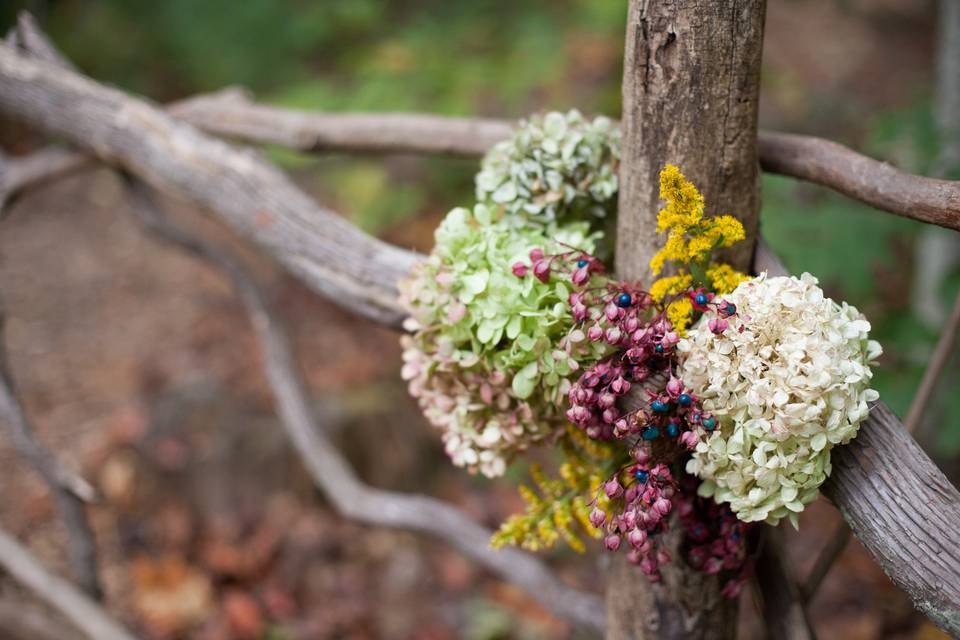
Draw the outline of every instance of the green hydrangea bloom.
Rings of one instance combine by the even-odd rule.
[[[615,213],[620,149],[620,129],[606,117],[599,117],[589,122],[575,109],[565,114],[554,112],[532,117],[518,127],[512,138],[495,145],[484,158],[481,170],[476,177],[476,194],[479,201],[502,205],[508,213],[521,215],[531,220],[543,222],[562,220],[570,216],[577,219],[602,218]]]
[[[567,336],[574,327],[568,304],[570,285],[555,278],[546,284],[532,277],[520,278],[511,273],[511,264],[526,259],[532,248],[561,252],[564,245],[593,252],[599,234],[590,232],[587,222],[525,226],[499,209],[481,204],[471,210],[458,208],[451,211],[435,233],[436,245],[428,259],[416,266],[411,275],[401,283],[401,304],[410,314],[406,328],[413,333],[403,338],[404,362],[403,374],[429,421],[442,430],[446,450],[456,464],[492,476],[502,474],[511,455],[561,429],[565,421],[560,407],[580,364],[597,359],[606,346],[589,342],[576,333],[571,341]]]

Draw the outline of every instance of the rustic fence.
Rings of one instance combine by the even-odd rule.
[[[0,47],[0,113],[67,142],[73,149],[49,148],[24,157],[0,159],[0,209],[23,191],[104,162],[122,174],[134,212],[145,231],[221,271],[233,283],[254,324],[282,424],[318,488],[344,516],[377,525],[420,531],[450,543],[504,579],[523,587],[552,612],[612,637],[731,637],[733,629],[732,607],[715,598],[716,585],[678,564],[669,570],[662,586],[649,586],[622,565],[614,564],[608,601],[561,583],[542,560],[517,550],[492,551],[489,532],[454,507],[428,497],[394,493],[365,486],[328,439],[310,409],[303,382],[279,320],[256,283],[230,254],[168,221],[153,190],[180,193],[233,227],[322,296],[375,322],[398,329],[404,317],[396,304],[396,281],[421,257],[370,237],[314,201],[254,150],[227,144],[212,135],[250,144],[276,144],[308,152],[407,153],[477,156],[510,133],[512,122],[406,114],[325,114],[298,112],[257,105],[240,90],[231,89],[161,107],[86,78],[69,65],[26,14]],[[618,230],[618,274],[630,278],[643,277],[652,246],[649,219],[657,212],[656,171],[667,161],[679,164],[702,189],[708,202],[740,216],[756,249],[729,258],[757,271],[785,272],[758,234],[759,168],[823,185],[887,212],[960,231],[960,183],[913,176],[827,140],[757,130],[756,114],[764,0],[719,0],[712,2],[630,0],[624,82],[623,151]],[[960,494],[915,442],[900,420],[879,401],[854,442],[833,452],[833,474],[822,490],[891,579],[942,629],[960,636]],[[100,605],[95,548],[83,508],[94,489],[63,467],[34,437],[6,366],[0,379],[0,414],[16,446],[48,484],[68,529],[76,587],[50,573],[9,535],[0,531],[0,566],[96,639],[132,638]],[[774,637],[812,638],[804,606],[847,538],[840,530],[803,584],[798,584],[770,532],[757,570],[768,628]],[[944,366],[960,321],[955,310],[924,379],[931,381]]]

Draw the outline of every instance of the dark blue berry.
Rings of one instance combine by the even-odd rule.
[[[702,419],[702,425],[707,431],[711,431],[715,428],[716,424],[716,419],[712,417]]]
[[[649,475],[647,470],[637,469],[634,474],[636,478],[640,483],[644,484],[647,482]]]
[[[643,440],[650,441],[655,439],[660,436],[660,432],[659,428],[655,426],[651,426],[644,429],[641,434]]]
[[[705,306],[709,301],[709,300],[706,294],[701,293],[696,295],[695,300],[696,304],[700,306]]]
[[[667,425],[667,435],[672,438],[675,438],[679,436],[680,429],[678,424],[672,422]]]
[[[728,303],[725,309],[728,316],[729,315],[734,315],[736,312],[736,306],[732,303]]]
[[[625,292],[620,294],[617,298],[616,302],[617,306],[623,308],[631,306],[632,302],[632,296],[628,293]]]
[[[664,352],[664,348],[662,344],[657,344],[655,347],[655,352],[659,354],[665,353]]]
[[[662,401],[658,399],[653,401],[651,405],[652,410],[656,412],[665,412],[668,408],[667,404]]]
[[[678,397],[678,401],[681,406],[686,407],[690,406],[694,400],[689,394],[683,393]]]
[[[582,259],[577,262],[577,266],[578,268],[582,268],[586,267],[589,263],[586,259]]]

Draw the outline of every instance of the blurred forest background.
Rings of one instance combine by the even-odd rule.
[[[345,523],[318,499],[276,425],[256,348],[242,308],[220,277],[140,235],[114,175],[104,170],[78,175],[20,198],[1,223],[0,284],[9,319],[10,362],[41,438],[98,485],[105,499],[92,509],[111,608],[147,638],[370,638],[467,639],[581,637],[514,588],[495,581],[450,549],[427,539]],[[573,108],[618,116],[626,2],[619,0],[242,0],[5,0],[0,7],[0,32],[5,32],[21,8],[30,9],[63,52],[91,77],[164,102],[233,85],[249,88],[260,102],[312,110],[417,111],[519,118],[536,110]],[[915,173],[928,174],[940,152],[934,110],[937,5],[931,0],[769,0],[762,80],[761,127],[829,137]],[[830,294],[865,311],[886,351],[875,384],[888,404],[903,417],[957,289],[958,235],[878,212],[817,187],[766,175],[763,184],[762,232],[793,272],[814,272]],[[458,503],[491,526],[519,507],[514,476],[491,484],[454,471],[400,381],[397,336],[341,312],[250,251],[245,252],[289,322],[318,407],[365,478],[379,486],[427,492]],[[308,156],[271,148],[267,152],[323,203],[391,242],[427,251],[436,225],[450,207],[471,203],[476,161],[433,158]],[[911,608],[859,545],[852,542],[810,608],[821,638],[934,638],[939,633]],[[62,534],[45,491],[30,469],[0,439],[0,520],[51,565],[66,573]],[[931,402],[919,439],[953,479],[960,470],[960,396],[955,362]],[[799,533],[789,533],[789,552],[802,576],[839,519],[832,507],[820,502],[803,514]],[[562,550],[554,554],[567,577],[589,588],[603,587],[597,548],[584,558]],[[11,615],[37,605],[0,576],[0,629],[17,638]],[[2,122],[0,141],[8,153],[25,153],[44,144],[27,130]],[[176,212],[211,236],[243,246],[229,231],[176,200]],[[749,595],[744,598],[742,637],[760,635]]]

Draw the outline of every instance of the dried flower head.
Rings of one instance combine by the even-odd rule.
[[[598,234],[590,234],[587,223],[549,224],[542,226],[521,225],[495,208],[479,204],[472,210],[458,208],[451,211],[436,232],[436,247],[401,285],[401,305],[411,314],[405,327],[413,333],[403,338],[404,364],[402,373],[430,422],[442,430],[445,447],[454,463],[493,477],[502,474],[511,455],[563,427],[562,405],[581,362],[592,362],[604,345],[567,338],[574,325],[568,303],[572,285],[547,273],[545,279],[515,275],[515,265],[540,246],[565,251],[568,245],[592,252]]]
[[[618,127],[607,118],[600,116],[588,122],[576,109],[565,114],[557,112],[534,116],[520,125],[510,139],[497,144],[488,153],[476,178],[476,194],[479,201],[503,206],[508,213],[520,215],[532,220],[547,222],[566,219],[570,216],[580,219],[604,217],[615,211],[618,182],[617,176],[620,150],[620,132]]]
[[[698,394],[705,410],[714,413],[721,426],[712,432],[702,432],[686,470],[702,478],[700,493],[729,504],[740,520],[774,523],[787,516],[796,524],[797,514],[816,497],[820,485],[830,475],[830,451],[833,446],[851,441],[868,412],[868,403],[879,396],[869,386],[872,375],[870,366],[882,351],[878,343],[868,338],[870,323],[853,307],[827,298],[812,275],[799,277],[760,277],[744,282],[725,298],[724,307],[731,304],[738,318],[723,319],[723,324],[700,321],[677,346],[681,362],[679,374]]]

